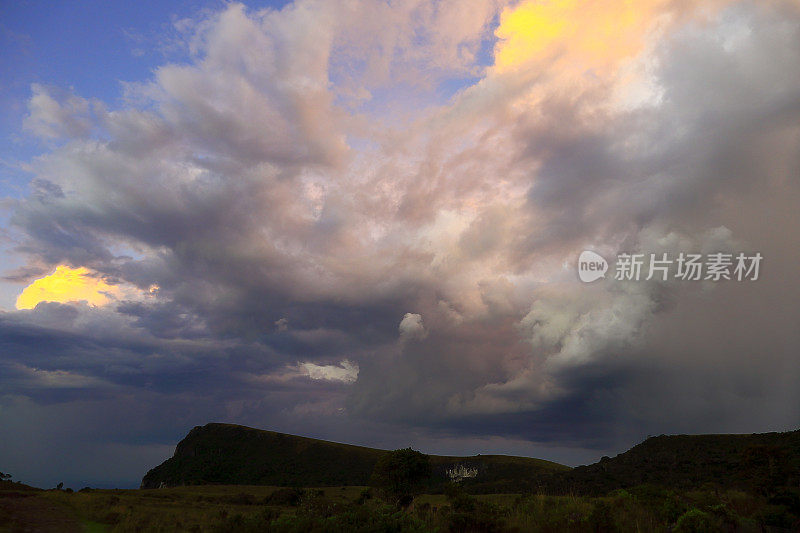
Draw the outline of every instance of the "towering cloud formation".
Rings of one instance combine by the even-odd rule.
[[[15,204],[11,224],[28,267],[8,276],[31,283],[20,298],[23,309],[0,314],[5,350],[1,422],[26,436],[37,432],[50,411],[98,443],[106,440],[165,443],[188,427],[214,418],[373,444],[413,427],[433,447],[442,435],[495,436],[544,443],[589,450],[581,458],[626,446],[649,432],[782,429],[799,422],[796,356],[798,229],[794,219],[800,168],[800,13],[795,2],[574,2],[402,2],[389,4],[298,0],[280,10],[252,10],[238,3],[192,22],[191,61],[160,66],[150,79],[129,85],[121,107],[42,86],[34,86],[26,128],[57,145],[34,163],[31,194]],[[610,257],[620,251],[761,251],[766,260],[762,279],[749,285],[604,280],[583,286],[574,273],[579,252],[590,247]],[[56,276],[76,275],[75,295],[53,298],[35,279],[56,269]],[[100,400],[126,414],[126,430],[97,416]],[[2,450],[24,463],[24,449]],[[163,452],[156,446],[133,456]]]

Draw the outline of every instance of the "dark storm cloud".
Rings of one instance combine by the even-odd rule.
[[[544,121],[538,112],[517,122],[517,137],[527,161],[541,161],[527,195],[530,208],[544,215],[540,231],[529,231],[524,257],[535,258],[556,248],[605,245],[615,250],[661,251],[730,249],[763,250],[773,264],[770,278],[750,287],[703,288],[707,302],[694,312],[691,288],[645,284],[599,295],[588,287],[533,291],[534,308],[522,324],[532,324],[533,354],[525,357],[499,342],[478,350],[493,368],[470,367],[474,358],[454,341],[448,346],[437,345],[435,336],[419,343],[426,344],[380,364],[364,364],[351,408],[464,432],[520,435],[537,441],[570,441],[603,449],[618,449],[644,435],[672,431],[746,431],[756,412],[769,412],[767,427],[791,428],[799,422],[796,410],[780,408],[796,397],[778,367],[796,376],[793,358],[795,310],[791,266],[796,260],[796,248],[790,245],[797,226],[785,218],[798,194],[797,110],[800,103],[800,71],[791,51],[800,46],[800,27],[794,18],[744,5],[723,12],[714,29],[691,25],[664,42],[657,52],[653,80],[658,88],[657,104],[586,122],[587,107],[612,89],[601,84],[582,98],[557,95],[543,104]],[[729,343],[725,336],[730,329],[746,332],[752,342]],[[733,313],[728,300],[738,294],[736,309],[762,309],[764,313]],[[369,377],[391,377],[391,385],[371,388]],[[782,230],[779,242],[762,221],[766,217]],[[755,408],[748,382],[760,392]],[[777,61],[757,61],[766,54]],[[770,389],[765,383],[785,384]]]
[[[186,65],[163,65],[149,81],[132,86],[121,109],[37,86],[30,104],[28,128],[58,145],[31,164],[36,175],[29,197],[15,201],[11,226],[27,264],[8,278],[28,281],[60,264],[87,267],[122,290],[106,307],[41,302],[34,310],[0,314],[2,421],[30,439],[40,434],[88,445],[102,458],[122,450],[136,458],[113,475],[125,480],[194,425],[217,419],[387,447],[410,434],[428,444],[495,438],[494,449],[550,450],[572,460],[622,449],[649,433],[739,431],[790,427],[800,422],[796,390],[797,302],[798,227],[793,218],[800,195],[800,61],[800,15],[791,3],[722,2],[698,21],[691,3],[642,4],[635,50],[609,48],[602,58],[568,42],[507,68],[479,66],[475,56],[502,4],[478,3],[468,16],[454,17],[458,2],[426,7],[343,6],[309,0],[257,13],[236,5],[197,23],[194,58]],[[602,252],[761,251],[765,258],[763,278],[751,284],[577,282],[573,262],[585,247]],[[481,79],[446,102],[415,110],[381,99],[380,88],[392,83],[424,88],[439,79],[478,73]],[[6,443],[17,464],[24,465],[29,452]],[[651,35],[651,19],[672,21]],[[121,413],[119,421],[103,413],[104,405]],[[99,463],[82,462],[99,479]],[[513,42],[500,40],[495,55]]]

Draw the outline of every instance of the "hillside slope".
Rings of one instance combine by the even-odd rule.
[[[367,485],[377,459],[387,451],[364,447],[337,443],[235,425],[213,423],[193,428],[177,446],[173,457],[148,472],[142,480],[141,488],[206,484],[232,484],[300,486]],[[456,475],[466,475],[462,482],[474,492],[497,492],[505,490],[525,490],[533,487],[536,481],[553,472],[568,470],[565,466],[539,459],[491,455],[487,456],[459,457],[430,456],[434,474],[433,484],[442,483]]]
[[[710,484],[727,488],[737,488],[751,491],[768,492],[780,487],[797,487],[800,482],[800,430],[781,433],[701,435],[676,435],[652,437],[613,458],[604,458],[594,464],[578,467],[548,479],[543,488],[549,492],[592,494],[603,494],[612,490],[646,484],[658,485],[675,489],[688,489]]]
[[[596,463],[571,469],[559,464],[533,458],[487,455],[466,457],[430,456],[433,472],[428,489],[439,491],[445,482],[455,479],[470,493],[486,493],[541,491],[553,494],[604,494],[610,491],[646,484],[657,485],[673,489],[690,489],[709,484],[721,487],[768,493],[780,487],[797,487],[800,482],[800,430],[792,432],[736,435],[677,435],[652,437],[613,458],[605,457]],[[209,424],[196,427],[178,444],[173,457],[145,474],[141,488],[209,484],[305,486],[366,485],[376,462],[385,451],[227,424]]]

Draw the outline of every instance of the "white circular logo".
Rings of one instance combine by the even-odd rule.
[[[600,255],[592,251],[586,250],[581,253],[578,260],[578,273],[579,277],[582,282],[591,282],[604,277],[608,269],[608,262]]]

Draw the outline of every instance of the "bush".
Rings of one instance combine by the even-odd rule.
[[[356,501],[357,505],[363,505],[369,500],[372,498],[372,493],[370,489],[366,488],[361,491]]]
[[[796,515],[800,516],[800,490],[793,488],[782,488],[775,491],[775,493],[769,498],[768,503],[774,505],[778,505],[786,507],[788,511]]]
[[[755,519],[763,526],[765,526],[788,529],[793,529],[798,522],[797,517],[790,512],[785,506],[768,504],[756,514]]]
[[[337,533],[420,533],[428,531],[423,523],[405,512],[388,505],[370,506],[351,505],[340,509],[337,513],[326,516],[322,513],[308,513],[304,509],[294,513],[277,516],[275,511],[262,513],[252,517],[237,515],[222,521],[212,530],[218,533],[252,533],[266,531],[277,533],[307,533],[314,532]],[[319,495],[311,495],[311,499],[320,499]]]
[[[379,494],[386,500],[406,508],[412,501],[414,496],[420,492],[425,482],[431,475],[431,467],[429,457],[410,448],[385,453],[376,463],[369,484],[379,490]]]
[[[257,504],[256,498],[252,495],[247,493],[242,492],[235,495],[230,496],[224,499],[225,503],[236,505],[253,505]]]
[[[720,525],[711,514],[704,512],[697,508],[693,508],[685,513],[679,518],[673,531],[677,533],[713,533],[720,530]]]
[[[212,530],[216,533],[259,533],[263,531],[271,531],[271,525],[274,520],[278,518],[279,513],[275,509],[265,508],[261,512],[251,516],[245,517],[240,514],[234,515],[228,518],[224,517]]]
[[[589,516],[588,521],[594,531],[614,531],[614,522],[611,507],[609,503],[604,501],[599,501],[595,506]]]
[[[483,533],[502,532],[508,529],[499,507],[477,499],[467,494],[459,486],[449,486],[445,488],[450,507],[445,519],[447,531],[458,533],[478,532]]]
[[[368,506],[352,507],[331,517],[325,521],[321,531],[348,533],[369,533],[376,532],[387,533],[424,532],[428,530],[422,522],[405,512],[388,505],[380,505],[378,506]]]
[[[276,490],[265,499],[265,503],[269,505],[294,507],[298,506],[301,500],[305,494],[304,490],[297,488],[282,488]]]

